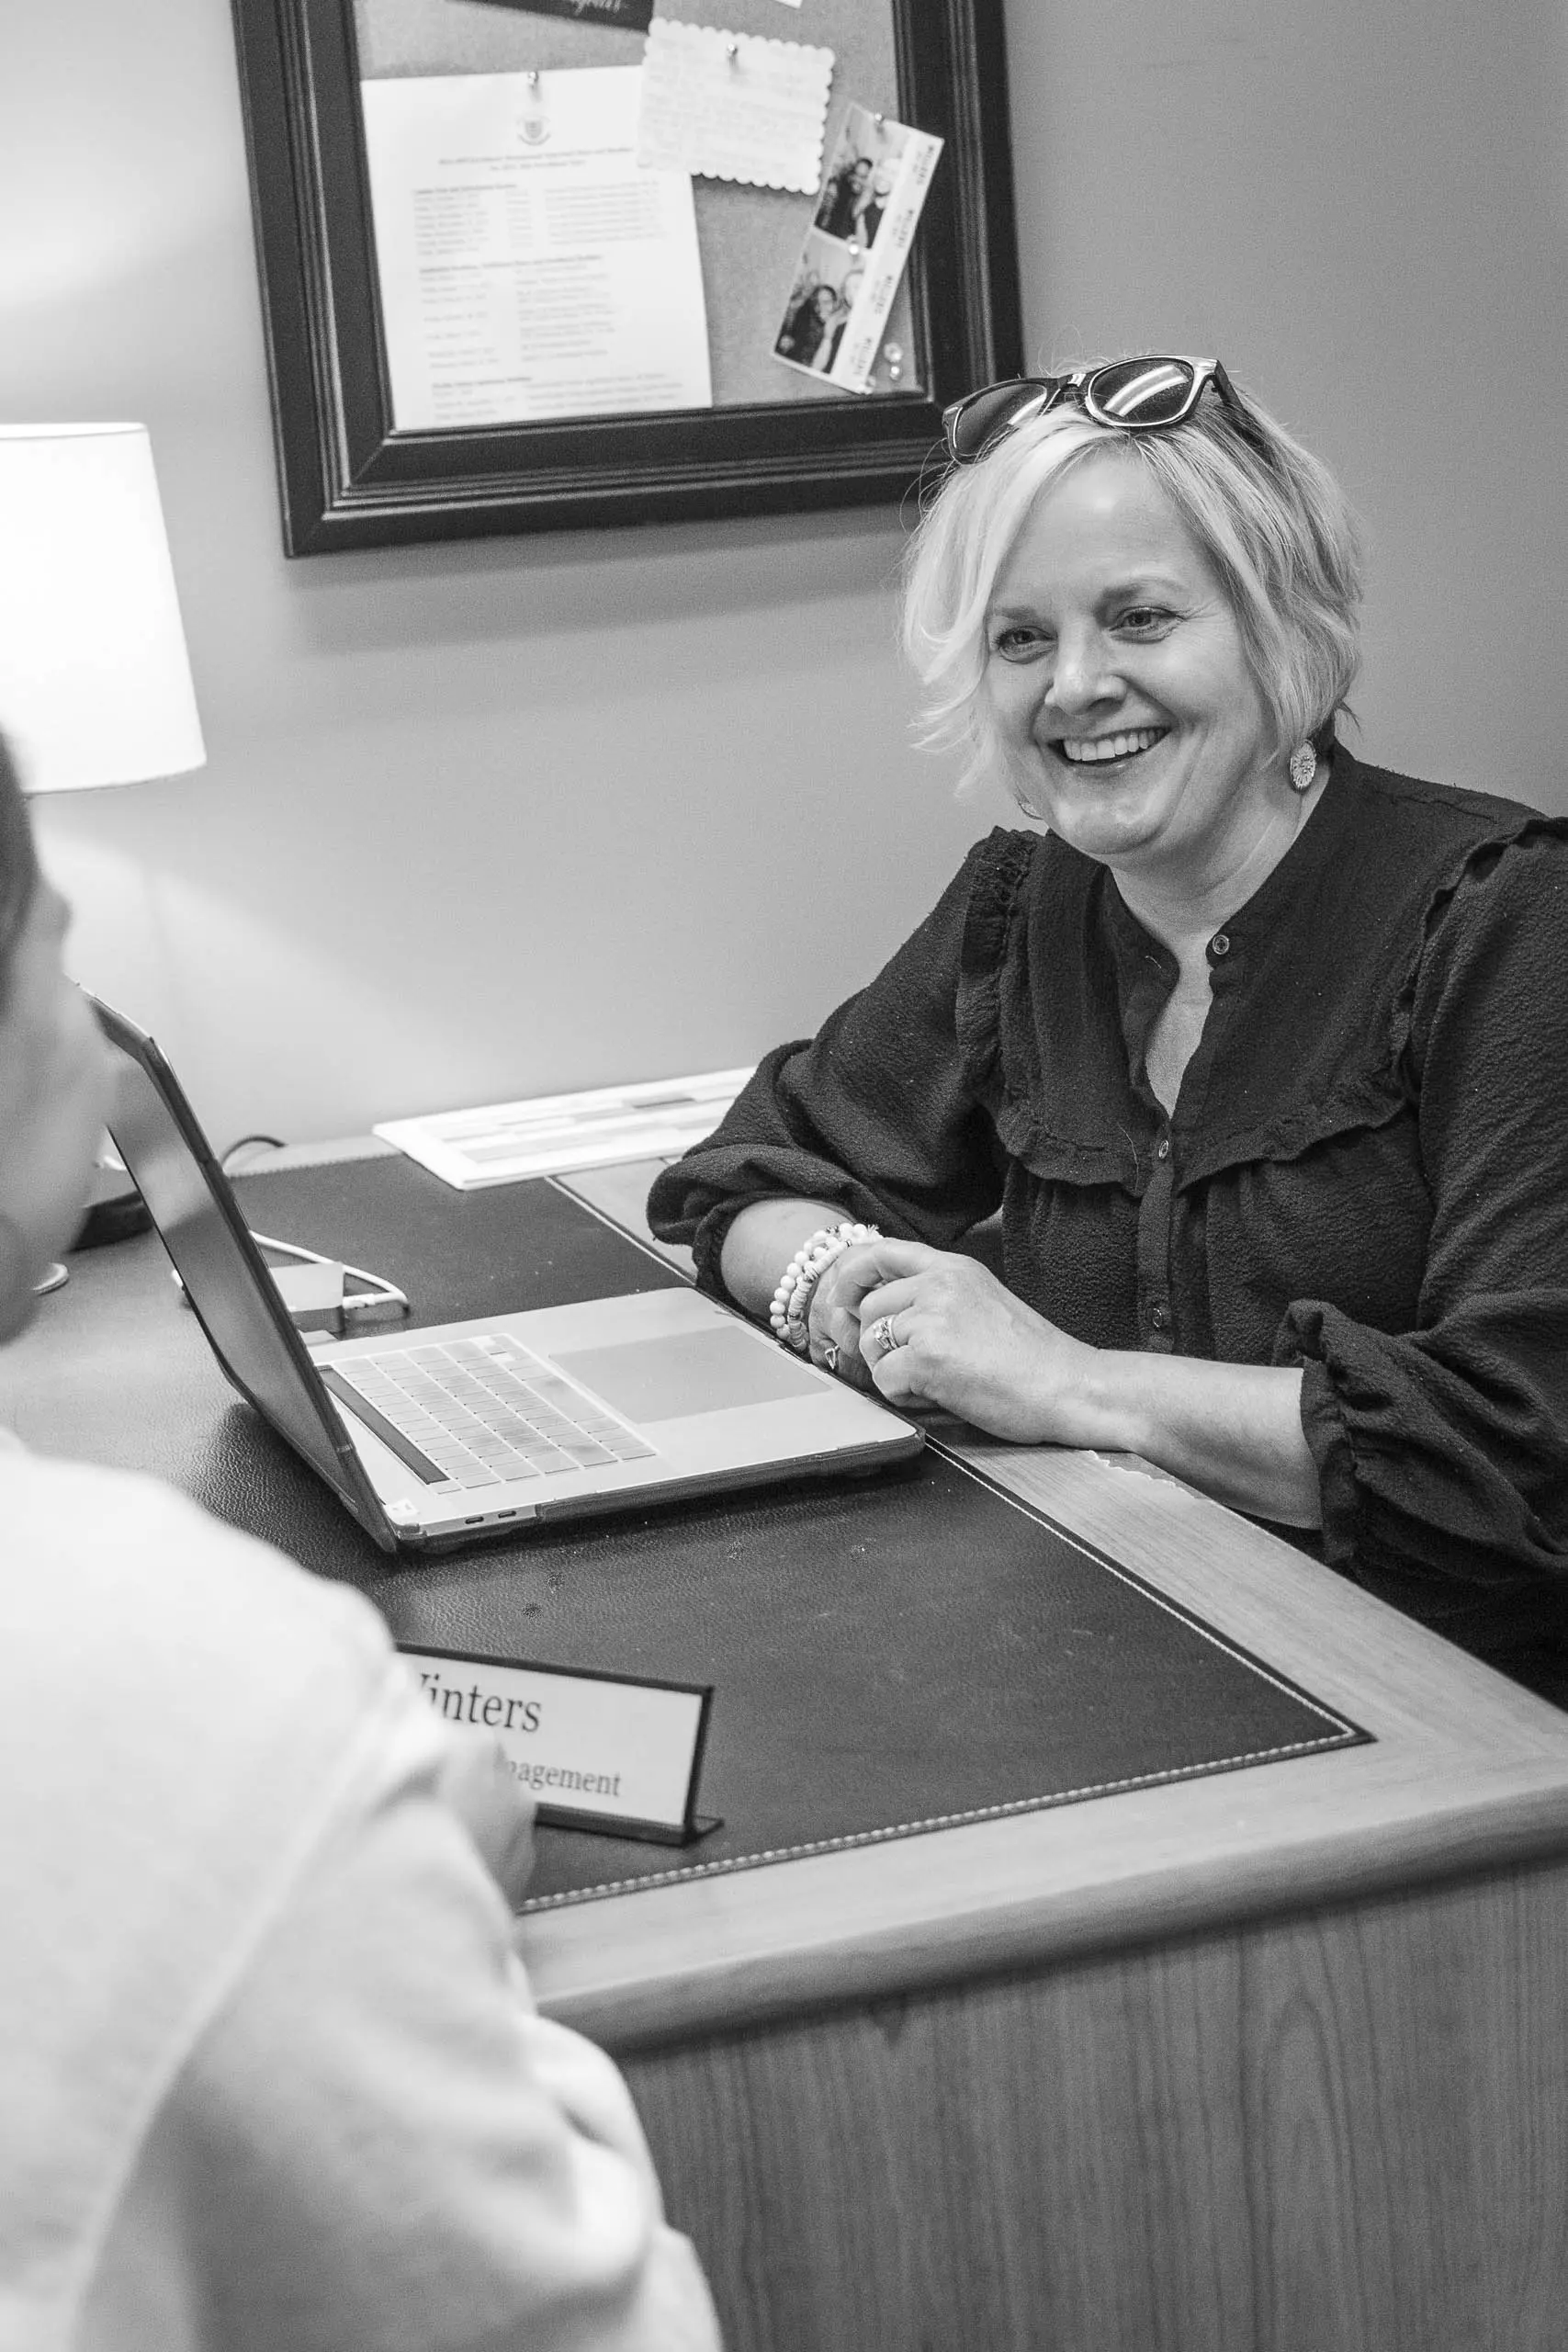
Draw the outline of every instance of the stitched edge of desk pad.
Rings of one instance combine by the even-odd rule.
[[[1149,1583],[938,1441],[927,1440],[931,1451],[996,1498],[1042,1528],[1332,1727],[1323,1736],[1004,1802],[705,1862],[698,1860],[660,1870],[525,1899],[518,1916],[527,1916],[704,1877],[727,1875],[783,1862],[891,1842],[940,1830],[1049,1810],[1135,1790],[1163,1786],[1303,1756],[1375,1743],[1375,1737]]]

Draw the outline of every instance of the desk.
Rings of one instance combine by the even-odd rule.
[[[1218,1507],[1133,1463],[967,1441],[971,1459],[1374,1734],[1368,1746],[567,1907],[530,1919],[528,1962],[543,2003],[615,2050],[634,2084],[675,2215],[701,2247],[736,2352],[1541,2352],[1568,2344],[1568,1720]],[[129,1375],[149,1310],[91,1258],[0,1367],[0,1413],[38,1445],[81,1452],[84,1407]],[[579,1180],[606,1215],[638,1213],[646,1169]],[[394,1574],[455,1586],[495,1573],[483,1552]],[[222,1393],[193,1327],[182,1377]]]

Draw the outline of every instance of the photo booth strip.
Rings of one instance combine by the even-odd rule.
[[[878,351],[943,141],[855,104],[848,109],[818,193],[818,203],[774,344],[775,359],[840,390],[871,392]]]

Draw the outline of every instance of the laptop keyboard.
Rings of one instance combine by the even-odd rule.
[[[371,1410],[432,1462],[446,1484],[464,1490],[652,1457],[657,1451],[647,1440],[505,1333],[497,1333],[427,1345],[413,1345],[338,1359],[332,1370]]]

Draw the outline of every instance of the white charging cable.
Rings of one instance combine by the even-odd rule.
[[[344,1292],[341,1306],[344,1316],[395,1308],[406,1315],[411,1309],[407,1295],[397,1286],[382,1277],[303,1247],[254,1232],[251,1238],[264,1250],[273,1250],[297,1261],[325,1266],[341,1265],[344,1275],[368,1286],[359,1293]]]

